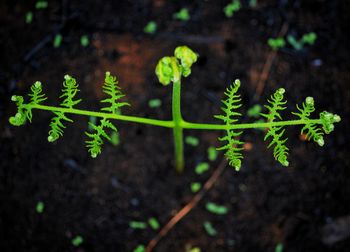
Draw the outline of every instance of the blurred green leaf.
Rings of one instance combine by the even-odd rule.
[[[43,213],[45,206],[43,202],[42,201],[38,201],[40,202],[37,202],[36,207],[36,212],[40,214]]]
[[[198,146],[199,142],[199,139],[193,136],[187,136],[185,139],[186,144],[188,144],[192,146]]]
[[[146,26],[144,28],[144,32],[150,34],[154,34],[156,32],[157,28],[157,23],[153,21],[149,21],[151,22],[148,22]]]
[[[74,237],[71,242],[72,242],[72,245],[76,247],[80,246],[83,242],[84,240],[82,236],[78,235],[79,236]]]
[[[209,164],[205,162],[202,162],[198,164],[195,168],[195,172],[200,175],[201,174],[202,174],[208,170],[209,168]]]
[[[191,185],[191,191],[194,193],[198,192],[201,188],[201,183],[197,182],[192,182]]]
[[[161,106],[162,104],[162,103],[160,99],[151,99],[150,101],[149,99],[148,106],[151,108],[156,108]]]
[[[206,220],[203,224],[203,226],[208,235],[213,236],[217,235],[217,233],[216,229],[212,226],[211,222],[207,221]]]
[[[208,202],[206,205],[206,209],[210,212],[218,215],[223,215],[227,213],[228,211],[228,210],[225,206],[219,205],[216,204],[212,202]]]

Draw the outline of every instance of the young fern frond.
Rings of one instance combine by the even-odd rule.
[[[31,104],[39,104],[47,99],[45,96],[46,95],[42,93],[42,87],[41,82],[37,81],[31,86],[31,92],[33,92],[28,95],[29,96],[31,97],[30,102],[31,100]]]
[[[50,125],[50,130],[48,134],[49,134],[48,139],[49,142],[53,142],[63,135],[64,132],[63,129],[66,128],[63,124],[62,121],[72,122],[74,121],[65,116],[65,114],[61,112],[53,112],[56,116],[52,118],[49,127]]]
[[[63,87],[62,91],[63,93],[60,97],[60,98],[64,98],[60,105],[64,107],[70,108],[72,109],[74,105],[78,104],[81,100],[82,99],[75,100],[75,95],[79,92],[78,85],[73,77],[69,76],[70,75],[65,75],[64,77],[65,81],[63,83]],[[56,116],[51,119],[49,134],[48,139],[49,142],[53,142],[56,141],[59,137],[63,136],[63,130],[65,127],[62,122],[63,121],[72,122],[74,121],[70,119],[62,112],[53,112]]]
[[[28,119],[31,123],[32,117],[32,109],[30,105],[37,104],[41,103],[42,102],[47,99],[43,93],[42,92],[42,88],[41,83],[38,81],[31,86],[31,93],[27,95],[30,97],[30,101],[29,105],[24,103],[24,98],[21,96],[15,96],[17,95],[12,96],[11,100],[15,102],[17,106],[17,112],[14,116],[9,119],[11,124],[18,126],[24,125]]]
[[[205,130],[224,130],[226,135],[218,139],[225,144],[217,149],[226,151],[225,155],[229,162],[236,170],[240,169],[243,156],[241,152],[243,142],[238,139],[244,129],[268,128],[264,140],[270,139],[269,148],[274,146],[273,155],[283,165],[287,166],[288,149],[285,144],[288,139],[283,137],[285,126],[302,125],[302,132],[311,140],[315,141],[322,146],[324,133],[328,134],[334,130],[334,123],[340,122],[340,116],[325,111],[321,113],[319,119],[311,119],[310,115],[315,110],[313,98],[308,97],[301,107],[297,106],[298,111],[294,115],[298,116],[299,120],[283,120],[280,114],[285,108],[286,101],[283,100],[284,89],[278,89],[265,106],[269,112],[261,115],[267,119],[267,122],[237,123],[237,117],[242,115],[236,111],[241,105],[241,100],[237,92],[240,86],[240,81],[236,80],[224,94],[228,97],[223,101],[222,114],[214,117],[224,122],[219,124],[194,123],[186,121],[182,118],[180,102],[181,94],[181,77],[187,77],[191,72],[191,67],[197,60],[198,55],[186,46],[181,46],[176,49],[173,57],[163,57],[158,63],[155,71],[161,84],[166,85],[173,83],[172,120],[163,120],[132,116],[120,115],[120,108],[130,104],[118,101],[124,96],[121,92],[116,78],[107,71],[103,91],[110,97],[101,101],[111,105],[100,109],[103,111],[93,111],[74,108],[81,100],[74,98],[79,90],[74,78],[66,74],[63,90],[61,106],[50,106],[40,104],[47,99],[42,92],[41,82],[37,82],[31,87],[30,102],[25,103],[22,96],[12,96],[11,100],[16,103],[17,113],[8,119],[11,124],[17,126],[23,125],[27,120],[31,122],[33,109],[49,111],[53,112],[56,116],[51,120],[48,141],[52,142],[62,136],[65,127],[64,122],[74,122],[65,115],[72,114],[103,118],[99,124],[90,123],[90,127],[96,132],[85,133],[89,138],[86,144],[92,157],[96,157],[101,151],[104,139],[110,140],[110,136],[106,133],[107,129],[117,133],[117,128],[109,121],[110,119],[169,128],[173,130],[176,169],[181,172],[184,165],[183,150],[183,130],[188,129]],[[318,125],[322,126],[323,132],[319,129]]]
[[[68,107],[66,108],[71,108],[82,101],[80,100],[82,99],[74,100],[75,95],[81,90],[78,89],[78,85],[76,82],[75,78],[72,77],[68,75],[65,75],[64,77],[65,81],[63,83],[62,95],[59,97],[65,99],[61,102],[61,106]]]
[[[120,114],[120,108],[124,106],[130,106],[130,104],[126,102],[119,102],[120,99],[125,96],[120,90],[120,88],[118,84],[119,83],[116,77],[111,75],[110,72],[106,72],[105,78],[105,82],[102,88],[104,93],[110,96],[110,98],[105,99],[100,102],[103,103],[110,103],[110,106],[102,108],[101,110],[104,111],[110,112],[114,114]]]
[[[269,148],[275,145],[273,152],[274,158],[278,161],[284,166],[288,166],[289,164],[287,157],[289,148],[285,145],[287,138],[283,139],[284,130],[282,126],[271,126],[268,131],[264,138],[265,142],[268,138],[272,139],[268,147]],[[283,88],[280,88],[272,95],[270,100],[268,100],[269,105],[265,105],[269,112],[268,114],[260,114],[267,119],[267,122],[273,122],[277,119],[283,120],[279,112],[287,108],[282,106],[288,102],[283,100],[283,95],[285,91]]]
[[[302,104],[302,108],[297,105],[296,106],[299,113],[293,112],[291,113],[295,115],[296,115],[301,119],[306,121],[305,125],[301,130],[301,134],[306,134],[306,136],[308,140],[312,140],[322,146],[324,145],[324,140],[323,136],[324,134],[321,129],[317,127],[317,124],[312,122],[309,117],[310,117],[311,113],[315,111],[314,103],[314,99],[311,97],[307,97],[303,103]]]
[[[240,168],[243,156],[241,152],[243,148],[238,146],[242,146],[243,142],[238,140],[237,137],[241,135],[243,131],[236,132],[228,127],[232,125],[238,121],[235,117],[242,115],[234,110],[239,109],[237,108],[241,107],[240,101],[241,103],[240,95],[236,94],[240,86],[240,80],[235,80],[234,84],[229,87],[224,94],[227,96],[227,99],[222,101],[224,106],[221,108],[224,113],[223,115],[215,115],[214,117],[223,121],[227,127],[226,132],[226,136],[219,138],[220,141],[227,142],[224,146],[217,148],[217,150],[224,150],[226,151],[225,155],[228,160],[230,165],[234,167],[238,172]]]
[[[21,96],[19,96],[13,95],[11,98],[12,101],[16,103],[17,107],[17,113],[13,116],[9,118],[9,122],[13,125],[16,126],[20,126],[25,124],[27,120],[31,121],[32,117],[31,109],[25,104],[24,103],[24,98]]]
[[[86,146],[91,155],[91,157],[96,158],[101,152],[103,143],[103,138],[106,138],[107,140],[111,140],[109,136],[105,131],[105,127],[106,129],[110,129],[113,131],[118,132],[116,127],[108,120],[104,118],[100,121],[100,125],[96,125],[96,124],[89,122],[90,127],[97,133],[91,133],[85,132],[85,134],[92,140],[87,140],[86,142]]]

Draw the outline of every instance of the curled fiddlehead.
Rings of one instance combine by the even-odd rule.
[[[16,103],[17,107],[17,113],[13,116],[9,118],[9,122],[13,125],[15,126],[19,126],[24,125],[27,119],[30,121],[31,121],[32,115],[31,111],[24,103],[24,98],[21,96],[19,96],[13,95],[11,98],[12,101]]]
[[[117,132],[117,128],[108,120],[104,118],[100,121],[100,125],[96,125],[93,123],[89,123],[90,127],[95,131],[95,133],[91,133],[85,132],[85,134],[92,140],[87,140],[86,143],[88,150],[93,158],[97,157],[101,152],[103,143],[103,138],[105,138],[109,140],[111,140],[109,136],[106,132],[105,129],[110,129],[113,131]]]
[[[170,82],[176,82],[180,80],[181,76],[186,77],[190,75],[191,71],[191,66],[198,60],[198,55],[186,46],[180,46],[175,49],[173,57],[168,56],[161,58],[157,64],[155,72],[161,84],[166,85],[170,84]]]
[[[268,138],[272,139],[268,147],[269,148],[275,145],[273,152],[274,158],[278,161],[284,166],[288,166],[289,164],[287,157],[289,148],[285,144],[287,138],[283,139],[284,130],[282,126],[273,126],[269,128],[264,138],[265,142]],[[283,88],[280,88],[272,95],[270,100],[268,100],[269,105],[265,105],[269,112],[270,113],[264,114],[260,114],[267,119],[267,122],[273,122],[277,119],[283,120],[279,112],[287,108],[283,106],[287,103],[283,99],[283,95],[285,91]]]
[[[322,129],[318,127],[318,124],[313,121],[310,117],[311,113],[315,111],[314,103],[314,99],[311,97],[307,97],[305,101],[302,105],[302,107],[296,106],[299,112],[292,112],[292,114],[297,115],[301,119],[305,121],[305,125],[301,130],[301,134],[305,133],[308,140],[312,140],[322,146],[324,145],[324,136],[323,138],[324,133],[328,134],[334,130],[334,123],[341,121],[340,116],[330,113],[326,111],[320,113],[320,118],[322,125]]]
[[[78,85],[73,77],[69,76],[70,75],[65,75],[64,77],[65,81],[63,83],[62,95],[59,97],[64,99],[63,100],[60,105],[64,107],[71,108],[75,105],[79,103],[82,99],[75,100],[75,95],[79,92]],[[53,142],[63,135],[63,130],[65,127],[62,122],[62,121],[73,122],[73,120],[69,119],[63,112],[57,111],[58,112],[53,112],[56,116],[51,119],[50,125],[50,129],[48,139],[49,142]]]
[[[18,110],[14,117],[10,117],[9,121],[12,125],[17,126],[24,125],[27,119],[31,122],[32,118],[32,109],[31,105],[38,104],[42,102],[47,99],[43,93],[42,92],[42,87],[41,83],[38,81],[31,86],[31,93],[28,94],[29,98],[30,96],[30,101],[29,105],[24,103],[24,98],[21,96],[15,96],[17,95],[12,96],[11,100],[15,102]]]
[[[243,156],[241,152],[243,148],[238,146],[242,146],[243,142],[237,139],[238,136],[242,134],[242,131],[236,132],[228,127],[232,125],[238,121],[235,117],[242,115],[234,110],[239,109],[237,108],[241,107],[240,101],[241,103],[240,95],[236,94],[240,86],[240,81],[235,79],[235,82],[228,88],[224,94],[226,95],[227,99],[222,101],[224,106],[221,108],[224,113],[223,115],[215,115],[214,117],[223,121],[227,127],[225,136],[219,138],[219,141],[223,141],[227,143],[221,147],[217,148],[217,150],[224,150],[226,151],[225,155],[228,160],[230,165],[234,167],[238,172],[241,165],[241,160]]]
[[[301,130],[301,134],[305,133],[308,140],[312,140],[322,146],[324,145],[324,141],[323,134],[324,134],[321,129],[316,126],[318,126],[317,124],[312,122],[309,117],[310,117],[311,113],[315,111],[314,103],[314,99],[311,97],[307,97],[304,102],[303,102],[301,107],[298,105],[296,105],[297,109],[300,113],[292,112],[292,114],[296,115],[301,119],[306,121],[305,125]]]

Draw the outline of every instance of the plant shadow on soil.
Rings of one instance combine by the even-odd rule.
[[[155,251],[185,251],[185,247],[196,246],[205,251],[273,251],[277,244],[284,243],[284,251],[347,251],[350,241],[349,236],[331,245],[324,244],[328,234],[323,233],[325,225],[350,215],[349,160],[349,110],[350,84],[348,38],[343,35],[349,27],[348,1],[318,1],[310,5],[308,1],[282,2],[258,1],[258,6],[252,10],[244,0],[243,9],[229,19],[221,12],[227,1],[177,1],[171,4],[161,0],[147,1],[106,1],[102,4],[95,1],[50,1],[48,9],[34,10],[35,1],[13,1],[0,4],[1,37],[0,100],[1,139],[0,200],[0,251],[131,251],[139,244],[145,244],[157,234],[152,229],[134,230],[129,227],[130,220],[145,221],[154,216],[163,225],[184,205],[192,198],[190,183],[196,181],[204,183],[217,166],[222,156],[210,163],[210,171],[198,176],[193,169],[200,162],[207,162],[207,147],[218,145],[219,132],[185,131],[186,135],[196,136],[201,142],[197,147],[185,146],[186,170],[183,175],[176,175],[172,162],[172,135],[168,129],[116,122],[121,135],[121,144],[116,147],[106,143],[102,154],[96,159],[90,158],[84,144],[88,118],[73,116],[75,122],[67,125],[63,138],[51,145],[46,140],[51,113],[35,111],[33,122],[19,128],[11,127],[7,121],[15,108],[9,101],[12,94],[25,94],[33,81],[40,80],[51,104],[57,104],[64,74],[70,74],[77,78],[84,108],[98,111],[104,72],[109,71],[118,76],[122,88],[132,106],[122,113],[154,118],[170,119],[171,87],[161,87],[154,74],[154,68],[159,58],[171,54],[176,46],[186,44],[199,53],[200,59],[193,68],[191,76],[183,80],[182,104],[184,117],[189,121],[215,123],[213,115],[220,112],[220,100],[225,89],[236,78],[240,78],[242,83],[243,112],[256,103],[264,103],[269,95],[278,87],[285,87],[289,112],[308,95],[315,97],[317,112],[327,110],[340,114],[343,119],[332,134],[326,137],[326,145],[322,148],[299,139],[299,128],[293,126],[287,130],[291,166],[286,169],[277,164],[263,141],[263,131],[245,131],[243,138],[251,147],[244,150],[243,166],[239,173],[228,167],[200,204],[160,241]],[[276,36],[285,21],[289,26],[289,32],[304,33],[314,30],[318,35],[317,43],[298,53],[288,47],[278,52],[261,98],[253,101],[260,72],[270,50],[266,44],[267,38]],[[228,214],[219,217],[206,211],[205,203],[211,201],[228,207]],[[189,8],[191,19],[186,22],[172,20],[172,14],[184,6]],[[158,31],[152,36],[143,33],[143,27],[151,20],[158,22]],[[204,221],[210,221],[218,232],[216,236],[208,236],[203,227]],[[52,48],[52,37],[57,31],[63,35],[63,42],[59,48]],[[148,108],[148,101],[155,98],[163,100],[161,108]],[[78,249],[70,241],[77,235],[81,235],[85,240]],[[29,25],[24,22],[25,14],[31,10],[35,13],[33,23]],[[34,208],[39,200],[45,203],[44,213],[38,214]],[[79,42],[82,35],[89,35],[90,44],[83,48]],[[285,113],[285,118],[291,118],[291,114]],[[252,120],[244,116],[243,121]]]

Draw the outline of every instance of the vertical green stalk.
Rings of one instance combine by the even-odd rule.
[[[172,113],[174,125],[173,132],[174,142],[175,160],[175,164],[176,170],[178,173],[182,173],[184,169],[184,157],[183,130],[182,125],[181,125],[183,121],[181,113],[181,82],[179,79],[178,81],[174,81],[173,85],[172,104]]]

